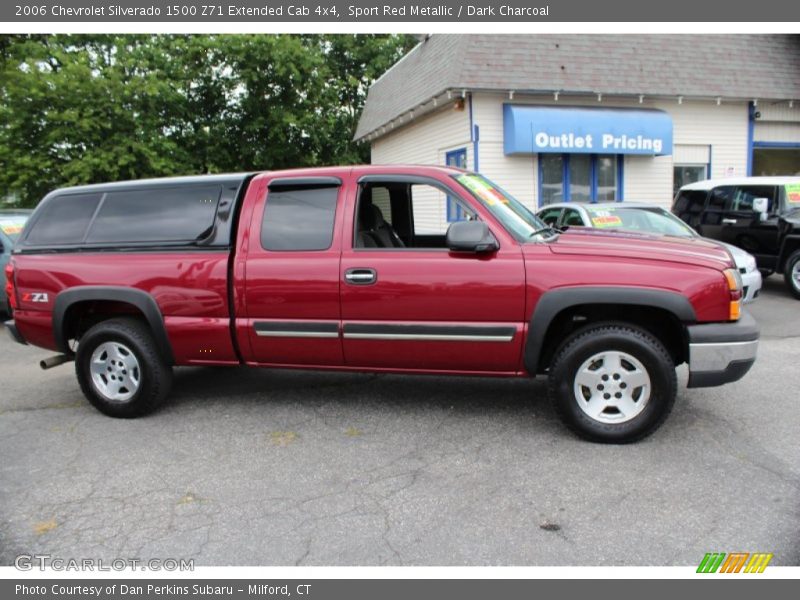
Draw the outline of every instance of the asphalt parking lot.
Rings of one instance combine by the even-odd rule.
[[[790,298],[780,277],[772,276],[751,311],[763,326],[758,361],[745,380],[720,388],[689,390],[682,387],[672,416],[657,434],[633,446],[605,446],[579,441],[558,422],[546,399],[544,381],[357,375],[235,369],[180,369],[169,402],[153,416],[131,422],[102,416],[82,398],[70,363],[43,373],[36,363],[50,352],[14,344],[3,334],[0,346],[0,564],[11,565],[18,554],[47,554],[63,558],[192,558],[200,565],[696,565],[708,551],[773,552],[773,564],[800,565],[800,303]]]

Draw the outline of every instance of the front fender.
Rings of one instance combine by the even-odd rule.
[[[682,323],[696,323],[696,314],[689,299],[679,293],[654,289],[626,287],[594,286],[579,286],[555,289],[542,294],[531,315],[523,357],[523,363],[527,371],[533,375],[539,372],[539,362],[542,350],[545,344],[547,331],[556,316],[565,309],[579,305],[632,306],[642,306],[662,309],[671,313]]]

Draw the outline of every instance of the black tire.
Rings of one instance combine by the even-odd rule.
[[[673,360],[662,343],[644,330],[622,323],[603,323],[585,327],[569,336],[556,351],[549,370],[549,395],[556,411],[563,422],[580,437],[591,441],[605,443],[631,443],[648,436],[661,426],[671,411],[675,401],[677,389],[677,379]],[[600,364],[603,368],[593,367],[599,373],[605,372],[605,360],[588,363],[592,359],[605,352],[614,353],[620,360],[621,381],[598,382],[597,391],[586,386],[580,386],[581,401],[575,387],[579,369],[587,362],[590,367]],[[593,418],[581,407],[580,402],[588,409],[590,400],[597,392],[599,405],[603,407],[608,392],[624,394],[626,390],[620,389],[627,376],[645,371],[651,384],[628,389],[632,417],[628,417],[616,407],[607,405],[598,416],[601,420]],[[624,354],[640,364],[628,362]],[[591,370],[590,377],[601,377]],[[644,393],[649,389],[649,399]],[[616,419],[621,422],[607,422]]]
[[[798,250],[789,256],[784,267],[784,276],[785,282],[791,293],[796,299],[800,299],[800,275],[796,278],[794,277],[793,272],[795,268],[800,269],[800,250]]]
[[[75,364],[77,377],[84,394],[91,404],[106,415],[119,418],[133,418],[145,415],[156,409],[168,395],[172,380],[172,370],[159,353],[150,331],[142,322],[132,318],[117,318],[101,322],[91,328],[80,340],[77,351]],[[93,379],[90,362],[96,350],[108,343],[121,345],[123,349],[132,353],[136,363],[136,376],[138,384],[134,391],[123,387],[122,395],[131,394],[129,398],[114,400],[104,394]],[[120,365],[119,369],[124,369],[125,365],[118,361]],[[118,367],[108,366],[109,371]],[[97,359],[103,359],[101,353]]]

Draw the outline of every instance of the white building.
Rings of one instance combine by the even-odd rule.
[[[483,173],[532,208],[556,201],[636,200],[669,206],[676,187],[702,178],[770,174],[800,174],[800,36],[766,35],[429,35],[371,86],[355,137],[370,142],[372,163],[453,164]],[[457,218],[443,209],[441,219]]]

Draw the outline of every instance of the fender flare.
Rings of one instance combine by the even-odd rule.
[[[528,373],[535,376],[538,372],[538,365],[547,332],[556,315],[565,309],[580,305],[616,305],[639,306],[663,309],[674,315],[679,322],[688,324],[696,322],[696,314],[688,298],[678,293],[664,290],[627,287],[590,286],[560,288],[546,292],[540,297],[531,316],[523,357],[523,363]]]
[[[61,292],[56,296],[52,316],[53,333],[56,346],[62,353],[71,354],[66,336],[64,325],[65,318],[70,307],[79,302],[88,301],[112,301],[126,303],[134,306],[142,312],[152,332],[157,346],[164,360],[170,365],[174,365],[174,357],[169,339],[160,309],[154,298],[145,291],[133,288],[114,286],[78,286]]]

